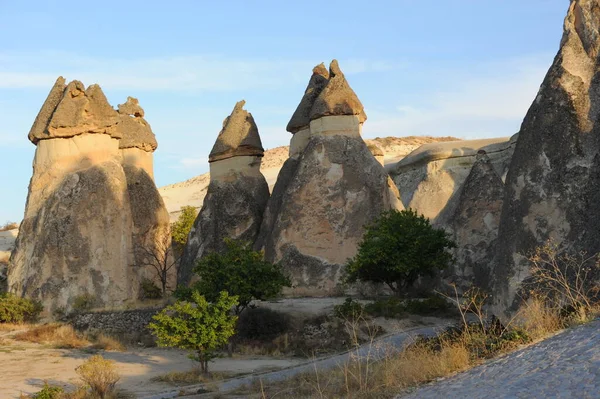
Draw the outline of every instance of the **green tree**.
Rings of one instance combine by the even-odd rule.
[[[367,281],[386,284],[393,290],[396,295],[400,295],[421,276],[434,274],[436,270],[442,270],[453,262],[453,257],[448,249],[457,247],[445,230],[433,228],[428,219],[413,210],[409,209],[401,211],[392,210],[383,213],[370,225],[366,226],[366,230],[355,257],[348,261],[346,270],[348,282]]]
[[[199,212],[192,206],[184,206],[181,208],[181,212],[177,220],[171,226],[171,233],[172,239],[176,248],[178,252],[182,252],[187,242],[188,235],[192,228],[196,218]]]
[[[231,309],[237,302],[237,296],[231,296],[225,291],[221,291],[213,303],[208,302],[205,297],[196,292],[192,292],[190,301],[178,301],[174,304],[165,308],[158,314],[153,317],[153,322],[149,324],[149,328],[156,337],[159,346],[173,347],[194,351],[189,357],[199,362],[203,373],[208,373],[208,362],[216,357],[216,350],[226,344],[231,336],[235,333],[235,325],[238,317],[231,314]]]
[[[240,314],[254,299],[261,300],[273,298],[279,294],[284,286],[290,287],[291,283],[279,264],[273,264],[264,260],[261,252],[253,251],[248,244],[229,239],[225,239],[226,250],[222,253],[212,252],[203,257],[198,263],[194,270],[198,275],[200,279],[192,288],[204,295],[210,300],[214,300],[218,296],[220,291],[226,290],[232,294],[238,296],[239,300],[236,310],[236,314]]]

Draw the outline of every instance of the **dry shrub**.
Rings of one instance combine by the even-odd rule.
[[[111,397],[115,391],[115,387],[120,378],[119,374],[117,373],[115,363],[114,361],[105,359],[99,355],[94,355],[76,369],[77,374],[78,374],[83,382],[90,387],[91,393],[97,397],[102,399]]]
[[[16,229],[19,227],[18,223],[14,222],[6,222],[6,223],[0,226],[0,232],[2,232]]]
[[[515,319],[516,324],[522,327],[529,335],[532,339],[536,340],[547,336],[559,330],[564,327],[564,323],[561,317],[559,309],[548,306],[548,302],[542,298],[536,296],[523,303]]]
[[[98,349],[108,351],[117,351],[122,352],[126,350],[126,346],[116,338],[101,333],[93,339],[91,339],[94,343],[91,348]]]
[[[49,345],[59,349],[71,349],[87,347],[90,343],[75,331],[72,326],[58,323],[51,323],[37,326],[29,330],[16,334],[14,338],[17,340]]]
[[[222,380],[234,376],[234,373],[227,373],[219,372],[203,373],[198,367],[191,370],[180,372],[176,371],[170,372],[166,374],[153,377],[150,381],[162,382],[177,386],[182,385],[188,385],[200,383],[207,383]]]

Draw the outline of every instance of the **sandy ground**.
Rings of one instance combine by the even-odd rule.
[[[200,209],[210,180],[209,172],[184,181],[158,188],[160,193],[170,214],[172,222],[176,219],[182,206],[193,206]],[[454,141],[459,139],[452,137],[409,136],[411,137],[390,137],[367,140],[377,143],[383,150],[385,154],[384,160],[387,169],[392,166],[414,150],[424,144],[442,141]],[[287,160],[289,151],[287,145],[267,150],[262,161],[261,170],[267,181],[271,190],[275,184],[279,172],[283,164]]]
[[[68,387],[80,382],[74,369],[93,354],[82,350],[69,350],[47,349],[41,345],[18,342],[5,339],[0,346],[0,372],[2,376],[0,383],[0,398],[18,398],[21,393],[29,394],[39,391],[45,380],[52,384]],[[173,385],[149,381],[153,377],[162,375],[175,371],[188,371],[193,368],[194,362],[187,358],[187,352],[171,349],[150,348],[124,352],[100,352],[104,357],[115,361],[121,379],[117,386],[140,397],[173,389]],[[225,372],[238,375],[282,369],[301,363],[303,359],[280,359],[254,356],[217,359],[209,365],[211,372]]]
[[[95,353],[83,350],[70,350],[50,349],[41,345],[16,341],[10,338],[15,332],[0,332],[0,398],[17,398],[20,394],[37,392],[45,381],[56,385],[71,386],[78,383],[78,377],[74,369]],[[176,371],[189,371],[194,366],[194,362],[187,358],[187,352],[173,349],[151,348],[138,348],[123,352],[100,352],[104,357],[115,361],[119,372],[122,377],[119,383],[120,388],[142,397],[175,389],[171,384],[149,381],[153,377]],[[306,363],[308,359],[237,355],[232,358],[217,359],[209,365],[211,372],[225,372],[229,375],[242,375],[282,369]],[[262,307],[267,307],[296,316],[314,316],[322,314],[331,314],[334,305],[343,303],[346,298],[295,298],[256,303]],[[424,326],[435,326],[448,322],[438,318],[417,316],[399,320],[378,318],[373,321],[385,329],[385,333],[392,334]]]

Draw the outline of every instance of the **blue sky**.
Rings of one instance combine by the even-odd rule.
[[[114,107],[129,95],[139,98],[160,145],[155,154],[155,175],[158,186],[180,181],[208,171],[207,156],[224,119],[239,99],[245,99],[258,125],[265,148],[287,145],[291,136],[284,128],[302,95],[314,65],[337,58],[350,83],[364,105],[368,116],[363,136],[453,135],[462,138],[509,136],[516,132],[557,50],[562,32],[562,22],[569,4],[568,0],[526,0],[264,1],[148,1],[0,1],[0,223],[22,219],[35,148],[26,137],[38,111],[57,76],[100,84]]]

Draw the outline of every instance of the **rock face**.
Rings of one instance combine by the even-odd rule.
[[[396,164],[389,171],[401,194],[403,204],[425,215],[437,226],[450,228],[450,220],[456,211],[463,186],[475,163],[479,151],[484,151],[497,175],[504,178],[517,140],[517,135],[510,138],[506,137],[494,139],[452,141],[426,144],[417,149]]]
[[[269,261],[282,263],[291,276],[297,293],[316,295],[331,293],[338,283],[343,266],[349,257],[354,255],[363,232],[363,226],[370,222],[384,210],[402,208],[398,191],[380,163],[376,160],[360,136],[361,126],[366,117],[361,104],[334,60],[330,66],[329,80],[318,96],[311,96],[309,100],[314,101],[310,112],[309,137],[305,148],[287,161],[280,172],[269,203],[256,247],[265,250],[265,256]],[[305,94],[299,107],[305,110],[310,105]],[[290,126],[300,125],[292,119]]]
[[[210,182],[202,208],[189,235],[178,273],[178,282],[183,285],[190,282],[196,261],[209,252],[220,251],[224,248],[224,238],[239,239],[253,244],[256,240],[269,196],[268,184],[260,171],[261,160],[264,153],[257,127],[251,114],[243,109],[245,101],[237,103],[231,115],[224,120],[223,127],[209,156],[210,168]]]
[[[43,301],[46,315],[58,310],[69,311],[78,295],[93,295],[98,306],[120,305],[129,300],[137,299],[140,275],[144,273],[134,261],[134,218],[128,187],[130,180],[124,170],[120,150],[120,139],[130,131],[119,124],[121,117],[108,103],[99,86],[93,85],[86,89],[81,82],[73,81],[67,85],[61,76],[55,84],[40,111],[29,134],[29,139],[37,146],[24,217],[10,262],[8,274],[9,289],[15,293]]]
[[[559,51],[543,82],[537,95],[522,124],[518,140],[506,179],[505,199],[500,223],[498,253],[495,263],[495,297],[499,307],[505,309],[512,305],[520,284],[530,273],[526,255],[545,240],[553,239],[564,246],[594,254],[600,250],[600,235],[597,225],[600,214],[600,114],[600,88],[598,55],[600,48],[600,7],[597,0],[572,0],[564,24],[564,32]]]
[[[123,104],[118,105],[119,122],[118,127],[122,137],[119,143],[122,165],[127,181],[127,188],[133,221],[132,241],[134,254],[134,263],[140,271],[140,277],[154,281],[157,286],[162,286],[153,265],[157,266],[155,255],[160,259],[167,257],[170,264],[173,253],[164,253],[170,242],[170,221],[168,212],[153,180],[153,153],[158,145],[154,134],[148,122],[143,118],[144,112],[136,98],[128,97],[127,101]],[[168,287],[175,288],[176,282],[176,269],[172,268],[169,273],[169,282]]]
[[[473,285],[486,289],[490,289],[491,268],[498,231],[500,216],[503,200],[504,185],[501,179],[485,151],[480,150],[468,176],[462,187],[455,212],[449,223],[457,246],[455,255],[456,262],[453,268],[445,273],[446,281],[454,284],[463,291]]]

